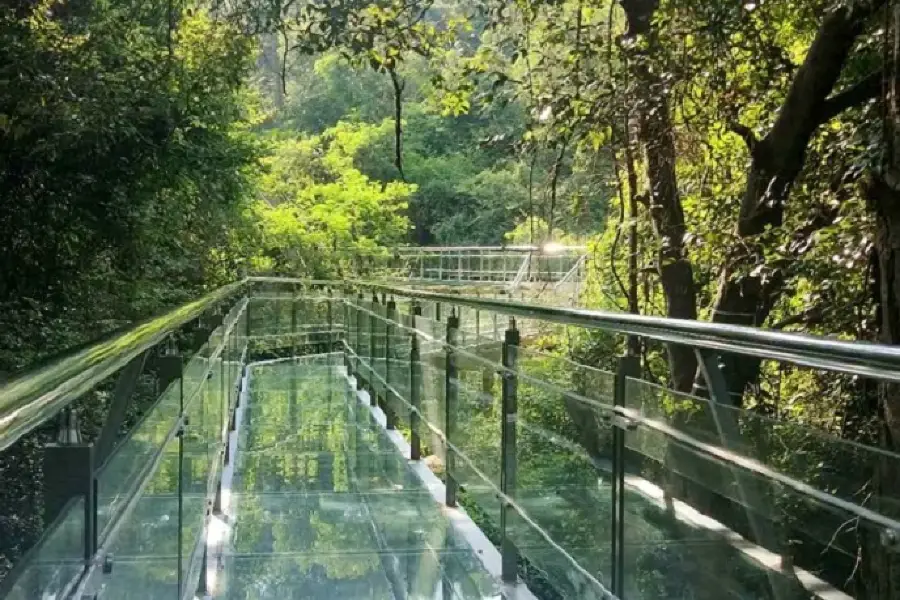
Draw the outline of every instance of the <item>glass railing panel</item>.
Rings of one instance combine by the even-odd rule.
[[[214,376],[201,382],[199,389],[185,411],[187,422],[182,439],[183,458],[181,462],[182,528],[181,560],[183,574],[189,574],[195,566],[201,535],[205,531],[207,500],[214,492],[215,479],[220,466],[219,454],[222,427],[221,402],[218,392],[220,388],[219,382]],[[185,579],[184,585],[190,585]]]
[[[184,402],[186,407],[196,397],[201,387],[205,382],[211,365],[209,357],[211,350],[209,343],[205,343],[199,352],[190,358],[183,368],[184,394]]]
[[[547,580],[563,597],[600,598],[611,585],[612,494],[611,427],[607,406],[591,398],[570,392],[572,380],[590,375],[593,393],[602,396],[604,390],[613,388],[614,374],[584,367],[561,357],[520,347],[518,358],[518,402],[516,464],[517,483],[513,495],[532,523],[527,523],[516,513],[512,513],[510,536],[522,556],[545,575]]]
[[[366,380],[371,380],[371,362],[372,358],[371,351],[371,327],[373,303],[369,300],[364,299],[356,303],[360,307],[359,314],[359,329],[357,353],[360,358],[360,375]]]
[[[270,292],[264,295],[256,293],[250,300],[248,308],[249,314],[251,335],[255,337],[277,335],[291,333],[292,322],[292,315],[295,305],[292,291],[285,291],[274,293]]]
[[[628,396],[628,402],[644,416],[713,447],[727,449],[740,456],[757,460],[763,467],[862,506],[874,500],[862,495],[879,451],[863,447],[794,425],[775,422],[760,430],[759,417],[737,409],[712,405],[708,400],[661,391],[657,386],[629,381],[629,391],[641,392]],[[710,498],[701,508],[711,517],[727,521],[753,539],[770,547],[779,543],[769,535],[753,534],[752,525],[755,520],[776,524],[767,528],[785,529],[831,552],[839,552],[849,557],[857,554],[857,544],[846,532],[844,522],[833,514],[826,512],[808,522],[799,522],[781,509],[800,499],[796,492],[783,489],[766,475],[749,471],[737,470],[709,455],[691,451],[682,444],[673,442],[664,432],[641,426],[629,440],[629,446],[656,474],[657,481],[664,476],[678,479],[684,489],[701,488]],[[844,464],[843,451],[859,461],[852,466]],[[861,487],[852,494],[846,493],[855,479]],[[891,499],[881,505],[896,503]]]
[[[419,427],[423,456],[428,459],[434,470],[443,473],[444,449],[443,441],[433,430],[446,431],[446,357],[441,340],[446,339],[446,328],[443,323],[422,317],[416,317],[416,327],[420,348],[421,368],[420,411],[422,416]]]
[[[179,440],[175,437],[167,446],[156,471],[131,508],[119,524],[115,535],[107,549],[114,559],[114,568],[107,574],[101,575],[101,598],[134,598],[138,599],[177,598],[179,594],[179,532],[182,522],[179,510],[179,480],[181,476],[181,464],[178,451]]]
[[[805,449],[783,445],[784,463],[772,461],[773,454],[755,446],[750,430],[743,429],[745,415],[731,409],[712,416],[704,412],[714,410],[704,399],[661,393],[658,387],[629,380],[627,402],[651,422],[641,423],[626,436],[627,488],[626,536],[630,554],[626,554],[626,568],[647,575],[631,580],[637,594],[650,594],[645,587],[661,586],[658,598],[699,594],[713,586],[734,597],[772,597],[778,589],[780,598],[808,598],[810,587],[840,589],[858,568],[860,531],[872,527],[845,510],[833,508],[762,474],[716,457],[652,426],[655,421],[714,447],[738,448],[736,455],[766,458],[773,468],[783,465],[788,472],[797,465],[788,454]],[[721,421],[732,416],[741,435],[740,439],[714,439],[704,418]],[[647,583],[666,576],[667,585]],[[808,473],[808,481],[816,481],[814,473]],[[673,564],[680,569],[673,580]],[[681,592],[671,587],[678,580]],[[796,582],[797,578],[806,582],[807,588]],[[665,555],[660,554],[659,548],[667,548]],[[655,556],[651,562],[643,556]]]
[[[874,501],[867,487],[870,474],[875,472],[880,461],[900,459],[900,455],[841,439],[805,425],[778,420],[752,411],[715,403],[708,399],[673,392],[641,382],[634,382],[629,389],[628,406],[640,412],[641,416],[658,420],[704,443],[727,449],[757,461],[779,472],[849,501],[861,503]],[[900,499],[884,498],[879,503],[883,509],[900,515]]]
[[[498,505],[496,500],[487,500],[494,496],[494,490],[500,486],[501,428],[502,415],[501,396],[501,385],[502,379],[498,373],[480,364],[467,361],[465,356],[457,356],[458,381],[451,382],[457,389],[456,405],[451,405],[452,441],[458,450],[452,475],[457,482],[466,488],[467,492],[478,500],[484,498],[488,505],[483,506],[484,510],[493,512]]]
[[[403,313],[394,313],[397,320],[390,328],[388,362],[388,384],[396,393],[387,394],[388,406],[396,420],[396,425],[408,438],[411,426],[410,415],[410,402],[411,398],[410,381],[410,359],[412,332],[410,315]]]
[[[181,381],[174,380],[133,431],[113,453],[98,475],[98,528],[101,538],[111,520],[121,509],[140,479],[162,448],[180,416]]]
[[[55,522],[49,526],[39,545],[22,560],[28,564],[21,574],[11,573],[9,577],[16,577],[16,581],[6,596],[6,600],[32,600],[36,598],[51,598],[62,597],[84,570],[85,515],[83,498],[78,498],[67,504]]]
[[[370,341],[369,362],[373,376],[369,382],[373,392],[380,398],[384,397],[385,390],[384,386],[386,371],[385,351],[386,347],[386,306],[379,302],[372,302],[371,307],[372,314],[369,324]]]

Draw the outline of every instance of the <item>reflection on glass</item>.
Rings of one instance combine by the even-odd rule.
[[[62,595],[67,588],[83,570],[84,560],[84,498],[78,498],[67,505],[55,523],[50,526],[41,544],[29,558],[27,569],[18,577],[6,600],[32,600],[36,598],[53,598]]]
[[[498,598],[496,585],[467,544],[456,536],[448,520],[382,428],[373,421],[369,407],[361,405],[335,367],[299,360],[253,369],[249,401],[243,422],[233,484],[235,514],[231,540],[220,562],[216,593],[225,598],[384,598]]]
[[[769,421],[748,411],[713,404],[707,399],[670,392],[642,381],[628,380],[625,405],[651,421],[626,434],[626,538],[625,557],[626,591],[641,598],[775,598],[791,600],[809,598],[813,590],[844,598],[842,588],[858,565],[858,541],[861,535],[874,537],[875,531],[860,532],[868,526],[849,513],[816,503],[764,476],[721,461],[666,434],[653,424],[662,424],[709,445],[738,452],[780,472],[852,500],[851,482],[868,459],[861,448],[799,426]],[[842,464],[845,459],[856,461],[854,469]]]

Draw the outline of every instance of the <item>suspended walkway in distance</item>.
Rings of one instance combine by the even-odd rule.
[[[0,598],[400,598],[775,599],[865,599],[851,582],[862,561],[894,556],[900,545],[900,499],[879,495],[870,482],[879,468],[900,462],[896,454],[731,406],[720,365],[725,353],[817,372],[834,372],[887,381],[900,381],[900,348],[712,324],[597,312],[496,299],[475,281],[450,292],[423,286],[253,277],[0,387],[0,448],[6,449],[43,423],[61,421],[60,434],[74,429],[70,408],[95,387],[110,389],[108,419],[98,440],[88,442],[68,434],[46,448],[47,533],[0,585]],[[598,332],[694,347],[707,379],[708,398],[677,394],[643,378],[633,358],[606,356],[596,365],[581,364],[548,345],[548,340]],[[124,437],[119,435],[132,381],[142,373],[156,380],[157,398]],[[175,355],[169,337],[187,326],[195,347]]]

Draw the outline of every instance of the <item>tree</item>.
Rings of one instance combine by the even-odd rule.
[[[878,311],[879,341],[893,345],[900,345],[900,277],[898,273],[900,242],[897,233],[900,229],[900,112],[900,14],[900,2],[890,2],[887,14],[887,63],[884,70],[882,94],[886,151],[881,166],[872,174],[868,187],[869,200],[876,219],[875,247],[874,252],[876,270],[873,290]],[[873,534],[868,536],[866,549],[869,568],[864,579],[867,596],[879,600],[891,598],[900,587],[900,566],[895,555],[885,551],[882,540]],[[897,384],[884,382],[879,386],[877,408],[880,425],[878,435],[882,447],[895,453],[900,453],[900,397]],[[873,489],[880,499],[896,498],[900,494],[898,464],[886,456],[877,467]],[[888,511],[894,507],[884,506]]]
[[[261,227],[259,268],[319,278],[338,277],[356,254],[368,254],[398,243],[405,238],[408,226],[404,215],[408,198],[415,190],[414,186],[400,182],[383,184],[371,180],[353,166],[354,158],[361,149],[384,134],[391,122],[385,121],[380,126],[340,123],[317,136],[295,138],[285,134],[273,134],[270,155],[264,159],[265,172],[258,183],[261,196],[254,209]]]
[[[243,231],[249,168],[254,164],[256,149],[247,131],[253,104],[244,83],[252,65],[252,43],[227,25],[216,23],[203,11],[172,15],[151,5],[41,2],[9,2],[0,15],[0,202],[0,219],[5,233],[0,242],[0,305],[3,314],[0,338],[0,372],[8,374],[197,295],[206,287],[235,279],[240,261],[235,250]],[[0,526],[0,578],[42,531],[42,481],[38,457],[48,431],[37,431],[0,455],[0,479],[4,480]],[[109,398],[101,393],[88,395],[76,404],[90,437],[92,424],[102,422]]]

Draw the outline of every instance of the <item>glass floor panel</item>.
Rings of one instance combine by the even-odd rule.
[[[306,365],[300,360],[256,367],[252,372],[248,402],[242,417],[232,485],[233,522],[231,539],[218,563],[214,597],[232,599],[423,599],[436,600],[501,598],[499,582],[489,575],[470,546],[458,536],[440,507],[413,472],[408,463],[358,398],[336,366]]]

